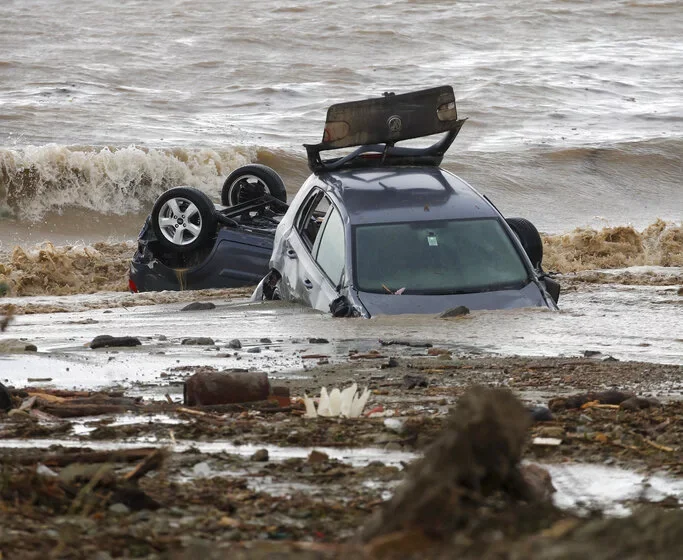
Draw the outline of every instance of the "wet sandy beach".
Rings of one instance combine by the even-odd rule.
[[[679,512],[683,494],[680,430],[683,425],[680,320],[681,299],[677,269],[647,269],[648,283],[595,284],[596,277],[565,277],[561,313],[527,310],[480,312],[450,320],[420,316],[380,317],[372,320],[338,319],[280,302],[249,304],[246,290],[196,293],[127,294],[118,292],[66,297],[42,296],[6,299],[16,313],[0,340],[0,381],[13,388],[17,404],[38,394],[33,408],[0,417],[0,458],[4,478],[14,481],[0,490],[1,552],[9,557],[32,558],[51,550],[56,557],[130,556],[149,557],[267,558],[276,553],[290,557],[405,557],[401,541],[388,545],[388,556],[378,544],[350,545],[373,511],[392,496],[417,461],[442,430],[449,413],[471,386],[506,387],[528,407],[549,407],[550,417],[534,423],[528,433],[522,461],[546,467],[555,487],[551,505],[533,505],[533,523],[522,530],[517,523],[528,514],[516,509],[514,527],[500,541],[465,527],[447,549],[468,557],[481,557],[481,545],[492,554],[502,542],[511,550],[525,550],[531,541],[541,548],[526,557],[544,557],[552,547],[559,547],[559,557],[573,557],[579,532],[594,530],[595,516],[646,523],[643,532],[666,533],[669,512]],[[183,406],[183,384],[193,373],[236,368],[267,372],[272,384],[289,388],[291,404],[271,410],[249,405],[228,412]],[[372,391],[364,412],[375,412],[359,419],[304,418],[303,395],[318,396],[321,387],[345,389],[353,382]],[[136,403],[106,415],[60,417],[54,399],[99,394],[101,399],[138,398]],[[557,399],[590,392],[619,391],[640,396],[637,406],[586,400],[576,409]],[[137,482],[134,498],[122,491],[121,479],[160,448],[165,458]],[[102,334],[139,337],[140,347],[89,349],[89,341]],[[81,495],[99,468],[108,471],[112,481]],[[191,301],[213,302],[213,310],[181,311]],[[443,550],[424,545],[416,557],[443,557]],[[190,337],[212,339],[200,345],[182,343]],[[621,525],[604,529],[610,538],[624,530]],[[483,516],[493,532],[499,518]],[[240,339],[241,349],[230,348],[231,340]]]

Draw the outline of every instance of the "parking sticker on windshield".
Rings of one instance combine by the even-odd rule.
[[[429,232],[427,237],[428,245],[431,246],[438,246],[438,244],[436,236],[433,232]]]

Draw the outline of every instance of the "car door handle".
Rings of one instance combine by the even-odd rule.
[[[297,256],[296,252],[292,249],[288,249],[286,252],[287,257],[291,259],[296,259],[297,257]]]
[[[303,283],[306,289],[310,290],[314,287],[313,286],[312,282],[308,279],[304,279]]]

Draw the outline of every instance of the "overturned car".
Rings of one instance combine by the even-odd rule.
[[[267,167],[249,164],[232,172],[223,186],[221,205],[214,205],[201,191],[180,187],[167,191],[158,200],[141,233],[130,274],[131,290],[190,289],[258,284],[253,299],[283,299],[296,301],[338,316],[366,316],[405,313],[438,313],[461,305],[473,310],[537,306],[555,309],[560,286],[542,271],[542,241],[534,225],[521,218],[504,218],[487,198],[439,165],[465,120],[458,119],[452,87],[446,86],[401,95],[387,94],[379,98],[330,106],[322,143],[306,146],[311,174],[289,205],[285,205],[286,192],[279,176]],[[428,147],[398,147],[397,142],[442,133],[443,137]],[[348,154],[323,160],[322,152],[356,147]]]

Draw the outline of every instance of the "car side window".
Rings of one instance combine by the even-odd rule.
[[[345,240],[343,223],[339,211],[333,206],[331,206],[320,233],[313,251],[313,256],[320,267],[331,281],[334,286],[338,286],[341,280],[345,262]]]
[[[302,206],[302,210],[297,220],[297,229],[305,243],[307,244],[309,249],[312,249],[319,234],[320,228],[331,205],[329,198],[319,189],[314,189],[308,199]]]

